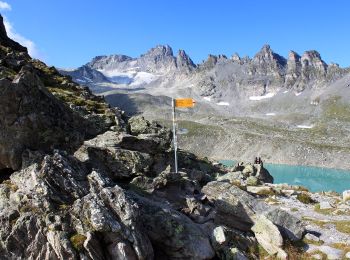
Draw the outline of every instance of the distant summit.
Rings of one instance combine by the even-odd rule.
[[[204,96],[209,93],[206,86],[212,85],[210,93],[220,96],[224,89],[230,89],[230,93],[224,94],[230,96],[235,92],[240,91],[240,96],[259,95],[271,91],[275,91],[281,87],[299,92],[308,88],[321,87],[342,77],[348,71],[334,64],[330,66],[323,61],[320,54],[316,50],[306,51],[302,56],[291,50],[287,58],[274,52],[269,44],[265,44],[253,58],[246,57],[242,58],[236,52],[230,60],[224,55],[209,55],[207,59],[200,64],[196,65],[184,50],[179,50],[176,57],[170,45],[158,45],[136,58],[122,55],[97,56],[85,65],[73,71],[62,71],[62,73],[72,76],[75,81],[89,86],[95,91],[99,92],[118,87],[105,84],[122,84],[124,88],[136,88],[148,86],[154,87],[175,84],[178,80],[182,81],[186,79],[191,81],[195,91]],[[219,82],[215,82],[223,78],[228,78]]]

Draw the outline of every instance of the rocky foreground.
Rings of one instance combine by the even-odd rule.
[[[273,178],[261,165],[241,164],[229,169],[182,150],[179,155],[179,173],[173,173],[173,155],[171,151],[171,132],[157,124],[149,122],[140,116],[128,118],[118,109],[111,109],[102,98],[92,95],[89,90],[72,82],[70,78],[60,75],[55,69],[29,57],[25,48],[10,40],[0,22],[0,243],[0,259],[258,259],[268,256],[282,259],[307,257],[336,259],[349,257],[349,205],[347,192],[342,198],[334,194],[311,194],[301,187],[272,184]]]
[[[109,130],[83,143],[73,154],[59,149],[48,153],[25,150],[21,168],[0,184],[1,203],[0,254],[6,259],[205,259],[258,259],[268,255],[283,259],[306,256],[321,257],[325,255],[330,259],[342,259],[349,249],[350,206],[333,194],[324,195],[308,193],[304,188],[271,184],[273,178],[261,165],[241,164],[229,169],[184,152],[180,153],[180,173],[171,172],[172,154],[169,150],[170,131],[139,117],[128,119],[125,129],[118,131]]]

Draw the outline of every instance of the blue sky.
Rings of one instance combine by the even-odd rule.
[[[350,1],[344,0],[246,0],[242,1],[228,0],[207,1],[203,0],[98,0],[61,0],[57,1],[43,0],[5,0],[0,2],[1,12],[11,27],[11,34],[30,45],[32,55],[43,59],[46,63],[60,67],[73,68],[86,63],[94,56],[106,54],[123,54],[136,57],[158,44],[169,44],[175,50],[184,49],[197,64],[207,58],[208,54],[224,54],[230,57],[235,51],[242,56],[252,56],[259,51],[263,44],[268,43],[274,51],[286,57],[291,49],[301,54],[305,51],[313,49],[318,50],[326,62],[335,62],[344,67],[350,66]]]

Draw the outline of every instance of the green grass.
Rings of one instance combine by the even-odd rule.
[[[312,204],[316,202],[306,193],[302,193],[297,195],[297,199],[301,202],[305,204]]]
[[[335,221],[321,220],[305,217],[301,218],[306,221],[308,221],[322,228],[324,228],[324,226],[329,224],[334,225],[336,229],[340,232],[347,234],[350,234],[350,221],[348,220]]]
[[[321,240],[317,241],[311,240],[304,238],[303,241],[304,243],[309,244],[320,246],[324,244],[324,241]]]
[[[331,215],[334,211],[334,209],[333,208],[329,209],[320,209],[320,204],[316,204],[314,208],[314,211],[324,215]]]
[[[42,81],[46,87],[52,94],[65,103],[69,105],[73,105],[81,107],[88,113],[93,113],[105,115],[109,115],[110,113],[109,105],[105,101],[99,97],[93,96],[91,95],[86,97],[86,90],[79,87],[76,83],[72,82],[71,78],[66,76],[60,75],[57,70],[53,67],[49,67],[41,61],[35,60],[31,60],[33,66],[38,70],[39,76]]]
[[[335,225],[336,229],[340,232],[348,234],[350,234],[350,221],[336,221],[338,222],[333,222]]]
[[[76,234],[72,236],[71,235],[70,240],[73,246],[77,251],[81,251],[83,249],[83,245],[86,239],[86,236],[80,234]]]
[[[323,109],[323,116],[327,119],[335,119],[343,121],[350,122],[350,105],[343,103],[340,96],[335,96],[325,101]]]

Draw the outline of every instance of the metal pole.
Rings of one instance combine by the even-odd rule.
[[[175,100],[176,99],[172,98],[172,105],[173,111],[172,116],[173,114],[173,137],[174,153],[174,157],[175,173],[178,173],[178,169],[177,152],[177,141],[176,124],[175,107]]]

